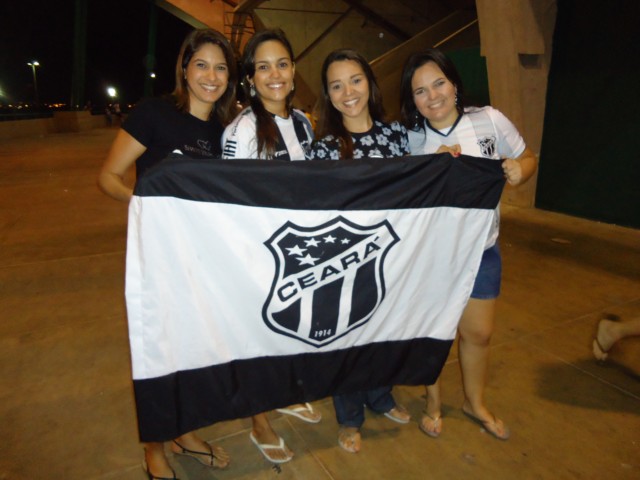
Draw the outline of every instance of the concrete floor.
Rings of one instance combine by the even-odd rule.
[[[590,348],[596,322],[604,312],[619,314],[623,320],[640,314],[640,232],[542,211],[504,208],[501,243],[504,260],[503,293],[499,301],[487,394],[489,406],[512,428],[512,438],[504,443],[492,438],[461,414],[462,393],[456,356],[453,352],[443,373],[444,431],[438,440],[420,433],[415,422],[402,427],[376,415],[369,415],[363,430],[363,451],[355,456],[342,451],[336,443],[337,428],[330,400],[315,402],[326,418],[315,427],[272,413],[273,425],[297,454],[295,460],[278,469],[265,462],[248,438],[249,422],[245,419],[218,424],[200,431],[204,438],[223,445],[233,456],[233,465],[226,471],[212,471],[186,457],[171,457],[180,479],[441,479],[640,479],[640,341],[633,338],[618,345],[604,367],[593,360]],[[123,290],[126,224],[126,207],[102,195],[95,186],[95,177],[116,130],[100,129],[82,133],[5,141],[0,146],[0,434],[0,479],[143,479],[129,369],[129,353]],[[422,387],[395,387],[395,396],[418,420],[423,404]]]

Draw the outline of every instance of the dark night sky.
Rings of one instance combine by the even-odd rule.
[[[56,102],[68,103],[70,99],[73,62],[73,49],[75,0],[26,0],[4,1],[0,3],[0,103],[30,102],[33,98],[33,74],[27,63],[36,59],[41,65],[37,70],[37,83],[41,102],[51,103]],[[121,103],[135,103],[143,94],[145,75],[144,63],[147,52],[150,4],[148,0],[88,0],[86,54],[85,99],[96,105],[107,103],[106,87],[113,86],[117,89]],[[182,40],[192,27],[158,7],[158,24],[156,46],[156,76],[154,94],[167,93],[173,89],[175,60]]]

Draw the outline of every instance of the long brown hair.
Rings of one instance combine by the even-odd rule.
[[[257,48],[263,43],[272,40],[280,42],[286,49],[293,64],[294,55],[292,47],[285,34],[281,29],[267,29],[256,33],[248,42],[245,47],[241,61],[243,74],[243,79],[242,84],[245,94],[256,117],[257,154],[259,158],[264,151],[266,158],[271,159],[275,153],[278,136],[278,128],[271,113],[266,110],[258,94],[251,96],[250,86],[247,80],[253,78],[255,74],[255,56]],[[286,110],[291,113],[291,102],[295,93],[293,90],[286,96]]]
[[[320,106],[320,117],[318,123],[318,137],[322,138],[328,135],[334,135],[340,144],[340,159],[348,159],[353,157],[353,141],[351,135],[344,125],[342,115],[333,105],[330,98],[327,76],[328,67],[334,62],[350,60],[360,65],[366,77],[369,87],[368,110],[373,121],[383,121],[385,116],[381,93],[371,67],[364,57],[352,49],[339,49],[332,52],[326,57],[321,70],[323,88]]]
[[[190,109],[190,99],[185,72],[188,65],[196,51],[206,44],[217,45],[222,51],[226,61],[229,74],[228,84],[225,91],[215,104],[212,113],[224,126],[232,120],[235,110],[231,108],[235,101],[235,92],[237,81],[237,74],[236,63],[232,49],[227,39],[218,31],[211,29],[197,29],[189,33],[183,42],[178,57],[175,70],[176,80],[176,86],[172,93],[178,109],[183,112],[188,113]]]

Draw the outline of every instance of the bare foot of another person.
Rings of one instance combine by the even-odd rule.
[[[608,319],[601,319],[598,324],[597,332],[593,342],[593,354],[597,360],[602,362],[606,360],[608,356],[608,352],[617,340],[617,338],[614,333],[616,322]]]

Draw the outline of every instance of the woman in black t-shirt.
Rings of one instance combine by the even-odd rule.
[[[108,195],[118,200],[129,201],[133,194],[133,189],[124,183],[124,175],[135,162],[138,178],[172,152],[185,154],[192,158],[219,158],[221,154],[220,142],[223,128],[230,120],[235,99],[236,72],[233,52],[226,38],[218,32],[210,29],[192,31],[184,41],[176,64],[176,88],[169,99],[147,99],[136,107],[117,134],[98,177],[98,185]],[[170,447],[174,453],[190,456],[209,467],[224,468],[229,464],[229,455],[220,447],[210,445],[191,432],[186,432],[173,440]],[[175,479],[175,473],[169,464],[165,454],[162,439],[143,438],[145,454],[144,468],[149,479]],[[153,398],[136,398],[139,422],[154,423]],[[154,430],[146,425],[145,430]]]

